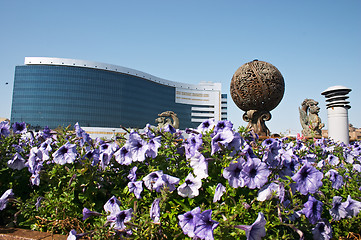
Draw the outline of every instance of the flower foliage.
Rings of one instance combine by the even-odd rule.
[[[71,239],[86,237],[93,239],[191,239],[327,239],[345,237],[350,233],[361,233],[360,203],[361,179],[361,142],[354,142],[348,145],[338,144],[328,139],[307,139],[270,138],[262,140],[255,134],[243,128],[234,131],[232,122],[207,120],[196,129],[177,130],[170,126],[160,129],[147,125],[142,131],[129,130],[125,135],[118,135],[114,140],[92,139],[77,123],[71,127],[34,132],[24,123],[14,123],[11,128],[8,122],[0,122],[0,225],[16,224],[20,227],[65,234]]]

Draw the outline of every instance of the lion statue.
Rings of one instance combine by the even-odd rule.
[[[158,128],[162,128],[166,126],[167,125],[171,125],[176,129],[180,128],[179,127],[179,120],[177,116],[177,114],[172,111],[166,111],[159,114],[158,113],[158,118],[155,119],[155,122],[158,123]]]
[[[321,130],[325,125],[321,122],[321,118],[318,115],[320,109],[318,106],[318,102],[312,99],[305,99],[302,103],[300,109],[299,107],[300,117],[300,121],[303,129],[301,133],[305,136],[321,136],[322,134]]]

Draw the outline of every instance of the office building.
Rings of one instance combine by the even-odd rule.
[[[176,113],[180,122],[179,128],[196,127],[206,119],[213,118],[218,121],[227,118],[227,96],[221,92],[221,83],[201,82],[197,85],[170,81],[133,69],[114,65],[81,60],[43,57],[26,57],[24,65],[16,66],[15,71],[12,107],[11,114],[11,122],[25,122],[35,128],[64,126],[73,125],[77,122],[83,127],[108,127],[112,128],[121,126],[135,128],[142,128],[147,124],[156,125],[155,120],[160,112],[171,111]]]

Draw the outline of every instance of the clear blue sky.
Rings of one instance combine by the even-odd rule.
[[[327,128],[327,111],[325,107],[325,100],[321,92],[331,86],[342,85],[352,89],[349,100],[352,107],[349,111],[349,120],[356,128],[361,126],[361,0],[329,1],[290,1],[248,0],[226,1],[194,0],[172,1],[166,0],[102,1],[68,0],[56,1],[0,0],[0,117],[10,117],[14,74],[14,66],[24,64],[24,57],[56,57],[80,59],[118,65],[135,69],[169,80],[196,84],[201,81],[221,82],[224,93],[229,94],[229,86],[233,73],[244,63],[257,59],[269,62],[276,66],[284,76],[286,87],[284,97],[279,106],[271,112],[273,118],[266,124],[272,132],[284,132],[290,129],[294,134],[301,131],[298,108],[305,98],[312,98],[319,101],[321,109],[320,115]],[[237,126],[246,124],[242,119],[243,112],[237,108],[229,95],[228,110],[228,118]]]

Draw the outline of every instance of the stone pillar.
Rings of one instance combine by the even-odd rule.
[[[352,90],[343,86],[334,86],[327,88],[324,92],[320,93],[326,97],[326,105],[328,116],[328,137],[332,139],[336,142],[342,142],[349,145],[349,132],[348,109],[352,108],[349,104],[350,102],[345,100],[349,98],[347,94]]]

